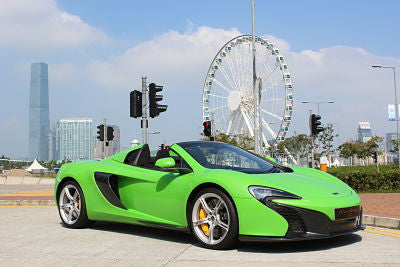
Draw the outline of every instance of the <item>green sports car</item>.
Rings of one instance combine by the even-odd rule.
[[[301,167],[285,167],[241,149],[224,143],[201,141],[176,143],[169,147],[162,147],[153,158],[147,144],[132,148],[100,161],[89,161],[65,164],[58,173],[55,186],[55,195],[62,223],[69,228],[80,228],[89,226],[96,221],[110,221],[159,227],[191,232],[198,241],[207,248],[220,249],[233,247],[237,241],[297,240],[319,238],[328,238],[357,231],[363,229],[361,201],[355,191],[338,179],[326,173],[313,169]]]

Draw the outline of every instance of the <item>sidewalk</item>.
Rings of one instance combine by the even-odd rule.
[[[34,185],[20,184],[15,184],[13,185],[0,185],[0,206],[36,206],[40,205],[49,206],[55,206],[54,195],[54,186],[50,184],[48,185],[32,184]]]
[[[364,193],[358,195],[362,198],[363,206],[363,210],[364,214],[394,218],[400,218],[400,193]]]

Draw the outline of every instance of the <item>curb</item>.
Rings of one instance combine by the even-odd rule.
[[[0,179],[0,184],[11,185],[30,184],[28,185],[41,184],[48,184],[50,185],[55,183],[55,178],[40,177],[26,176],[1,176]]]
[[[55,200],[0,200],[0,206],[56,206]]]
[[[379,216],[367,215],[363,215],[363,223],[364,225],[380,227],[394,229],[400,229],[400,219],[396,218],[383,217]]]

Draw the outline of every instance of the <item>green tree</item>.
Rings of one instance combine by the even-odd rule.
[[[342,144],[338,147],[338,149],[340,157],[348,159],[350,158],[350,164],[353,165],[353,158],[357,153],[358,144],[354,142],[346,142]]]
[[[280,142],[277,146],[277,152],[279,153],[286,154],[286,150],[291,154],[298,157],[306,157],[310,149],[311,143],[310,137],[308,135],[304,134],[298,134],[300,135],[295,135],[291,137],[286,138],[285,140]]]
[[[253,143],[254,145],[254,138],[243,134],[231,135],[226,134],[222,132],[218,132],[214,137],[214,141],[221,142],[233,145],[242,148],[246,150],[253,150],[254,148]],[[209,140],[209,138],[208,137],[204,137],[200,139],[203,140]],[[203,134],[200,135],[204,136]]]
[[[367,153],[369,153],[369,156],[376,152],[379,154],[381,153],[379,149],[380,144],[383,142],[384,138],[382,137],[376,136],[374,136],[371,138],[366,142],[364,144],[366,152]]]
[[[398,152],[399,150],[399,144],[398,140],[394,139],[395,140],[391,140],[391,142],[393,146],[393,148],[389,151],[392,152]]]
[[[333,124],[326,124],[324,128],[326,129],[321,133],[321,134],[317,136],[317,140],[319,140],[321,144],[321,154],[324,154],[328,156],[328,157],[332,154],[333,154],[335,150],[333,146],[333,142],[336,137],[338,137],[338,136],[337,132],[336,134],[333,125]]]

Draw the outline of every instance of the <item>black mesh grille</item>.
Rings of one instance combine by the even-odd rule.
[[[305,234],[306,232],[306,228],[304,223],[301,217],[297,211],[288,207],[282,206],[272,202],[268,202],[267,205],[268,206],[272,209],[278,213],[287,220],[289,227],[288,226],[288,231],[286,235],[297,234],[295,235],[301,234]]]

